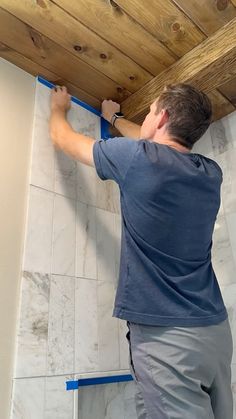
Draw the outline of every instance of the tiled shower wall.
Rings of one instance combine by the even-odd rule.
[[[126,323],[112,317],[112,312],[119,267],[121,224],[118,186],[112,181],[102,182],[96,174],[95,169],[75,161],[53,147],[48,132],[49,105],[50,89],[37,81],[33,130],[28,209],[27,217],[20,306],[18,326],[12,410],[11,417],[15,419],[71,419],[78,416],[82,419],[93,419],[90,413],[92,400],[99,401],[100,417],[96,406],[96,419],[105,418],[105,411],[117,412],[117,417],[122,418],[122,411],[129,412],[130,419],[133,406],[129,407],[133,392],[133,383],[102,386],[103,395],[97,388],[87,387],[85,391],[79,390],[81,394],[78,407],[72,391],[65,391],[65,381],[85,377],[121,373],[128,373],[128,347],[125,336],[126,330]],[[68,118],[74,129],[98,139],[100,135],[100,118],[73,102]]]
[[[86,387],[74,392],[65,390],[65,381],[83,376],[111,374],[115,372],[128,372],[128,350],[125,338],[126,323],[111,317],[119,267],[120,229],[119,189],[113,181],[100,181],[94,169],[74,161],[52,147],[48,134],[49,100],[50,89],[37,82],[30,182],[20,309],[19,315],[12,411],[12,419],[136,419],[133,382]],[[217,161],[223,169],[224,179],[222,190],[222,203],[217,219],[213,240],[213,264],[229,314],[234,340],[236,340],[236,135],[236,112],[212,124],[204,136],[195,146],[193,151],[203,154]],[[100,121],[98,117],[74,103],[68,117],[74,129],[100,139]],[[236,352],[234,352],[232,366],[232,387],[236,394]]]
[[[234,418],[236,418],[236,321],[236,111],[216,122],[212,123],[206,133],[196,144],[193,151],[208,156],[217,162],[223,170],[223,182],[221,190],[221,206],[216,221],[213,239],[213,248],[212,253],[213,265],[221,290],[226,307],[228,311],[234,344],[234,349],[232,361],[232,387],[234,398]]]

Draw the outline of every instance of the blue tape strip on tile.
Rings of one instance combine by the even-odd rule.
[[[103,139],[107,139],[112,137],[110,133],[109,132],[109,123],[101,117],[101,114],[101,112],[84,102],[80,100],[73,96],[71,96],[71,101],[79,105],[89,111],[95,114],[101,118],[101,138]],[[45,79],[40,76],[37,76],[37,80],[42,84],[46,86],[51,89],[56,85],[52,83]]]
[[[76,390],[80,387],[93,385],[106,384],[121,382],[126,382],[133,381],[132,375],[128,374],[129,375],[119,375],[115,376],[99,377],[80,379],[75,381],[67,381],[66,384],[66,390]]]

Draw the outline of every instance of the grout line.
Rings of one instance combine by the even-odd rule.
[[[41,186],[30,183],[29,187],[30,186],[34,187],[32,188],[37,188],[47,192],[49,193],[53,193],[54,194],[63,197],[63,198],[71,200],[77,202],[82,203],[85,205],[91,206],[92,207],[97,208],[102,210],[113,214],[114,213],[120,215],[121,215],[120,212],[114,211],[109,210],[111,209],[107,209],[103,207],[94,205],[93,204],[82,201],[76,198],[69,197],[60,193],[56,192],[52,190],[49,190]]]

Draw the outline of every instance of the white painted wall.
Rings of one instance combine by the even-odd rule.
[[[0,59],[0,140],[1,147],[0,158],[0,194],[1,198],[0,211],[0,220],[1,224],[0,235],[0,407],[0,419],[9,419],[15,344],[16,323],[18,308],[20,279],[24,234],[26,201],[28,186],[29,163],[34,102],[35,78],[7,61]]]

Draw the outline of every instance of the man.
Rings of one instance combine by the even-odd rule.
[[[211,103],[205,94],[186,84],[168,85],[158,98],[150,105],[150,110],[141,127],[123,118],[118,103],[107,100],[102,103],[102,115],[118,129],[124,137],[96,141],[81,134],[74,132],[66,120],[66,113],[70,105],[70,98],[65,87],[57,87],[52,93],[51,107],[50,132],[53,143],[70,156],[90,166],[95,166],[98,176],[103,180],[112,179],[118,183],[121,194],[122,234],[120,274],[113,316],[126,320],[129,330],[127,337],[130,347],[130,367],[136,386],[136,411],[139,419],[233,419],[231,380],[232,338],[227,312],[211,262],[212,235],[216,217],[220,204],[220,189],[222,181],[222,172],[216,162],[199,154],[191,152],[193,145],[206,132],[211,120]]]

